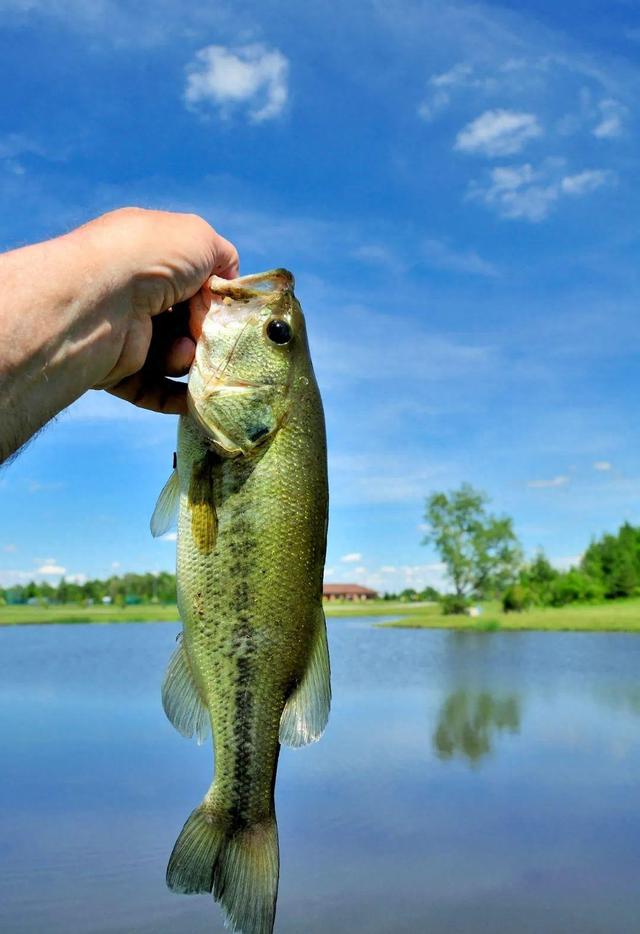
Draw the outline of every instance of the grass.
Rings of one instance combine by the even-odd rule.
[[[484,632],[529,630],[550,631],[579,631],[640,632],[640,599],[628,599],[596,605],[577,605],[561,608],[536,608],[520,613],[504,614],[498,603],[484,603],[482,615],[478,618],[463,616],[443,616],[437,604],[413,604],[379,601],[354,604],[333,602],[325,607],[328,615],[334,617],[399,617],[392,622],[381,622],[379,626],[397,628],[459,629]],[[52,607],[24,606],[0,606],[0,625],[63,623],[113,623],[178,621],[178,615],[176,606],[142,605],[119,608],[112,606],[82,606],[71,605]]]
[[[462,616],[443,616],[438,606],[414,608],[409,605],[400,619],[378,625],[394,628],[435,628],[462,629],[474,631],[575,631],[640,632],[640,599],[630,599],[594,605],[572,605],[560,608],[535,608],[519,613],[503,613],[498,603],[483,604],[483,614],[477,618]]]
[[[18,605],[18,606],[0,606],[0,625],[8,625],[62,623],[109,623],[178,621],[177,606],[144,605],[126,606],[127,607],[67,605],[45,607]]]

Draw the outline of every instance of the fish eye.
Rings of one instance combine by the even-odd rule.
[[[292,339],[292,330],[288,322],[280,318],[272,318],[268,323],[266,329],[266,333],[269,339],[274,343],[278,345],[285,345]]]

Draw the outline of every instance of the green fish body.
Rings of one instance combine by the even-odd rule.
[[[167,871],[168,886],[182,892],[212,892],[225,910],[232,930],[249,934],[270,934],[273,928],[279,865],[274,789],[280,743],[297,746],[318,740],[326,725],[330,702],[329,661],[322,598],[328,504],[325,433],[322,406],[308,350],[304,321],[289,272],[281,270],[230,281],[213,278],[206,293],[210,302],[189,380],[190,415],[180,418],[176,470],[160,496],[151,527],[155,535],[165,530],[176,499],[178,503],[177,581],[183,636],[168,668],[162,693],[167,716],[181,733],[203,741],[211,729],[215,750],[215,778],[201,805],[190,816],[174,847]]]

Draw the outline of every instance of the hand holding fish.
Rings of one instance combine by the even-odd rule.
[[[212,273],[231,279],[238,274],[238,256],[235,247],[198,216],[125,207],[102,216],[60,237],[0,255],[2,302],[0,309],[0,463],[12,454],[44,424],[90,388],[103,388],[139,406],[173,414],[186,412],[186,386],[166,378],[188,372],[195,350],[186,306],[179,305],[195,295]]]

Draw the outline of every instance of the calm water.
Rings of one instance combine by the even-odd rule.
[[[626,934],[640,930],[640,638],[628,635],[459,633],[375,630],[362,621],[334,620],[329,623],[335,699],[328,733],[318,745],[281,755],[277,792],[282,864],[276,931],[280,934],[405,934],[495,934],[520,932]],[[219,910],[209,896],[175,896],[165,889],[163,872],[178,830],[209,784],[211,751],[181,738],[163,718],[158,687],[178,629],[175,625],[147,625],[0,628],[0,931],[7,934],[213,934],[224,931]]]

